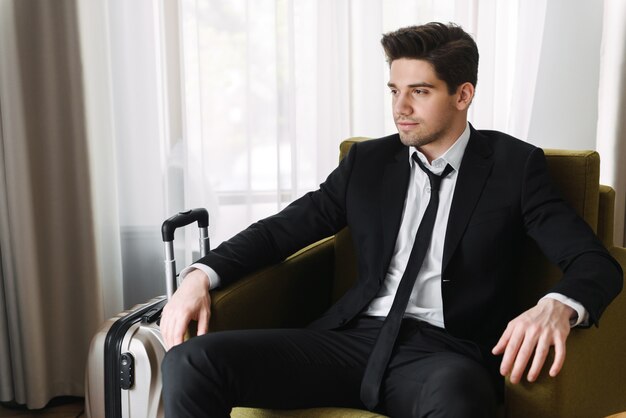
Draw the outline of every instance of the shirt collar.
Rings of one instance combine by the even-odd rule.
[[[461,162],[470,137],[470,130],[469,123],[466,123],[466,128],[460,136],[446,152],[439,157],[432,161],[432,164],[428,162],[427,158],[418,150],[413,146],[409,146],[409,163],[412,164],[412,154],[417,153],[419,159],[434,173],[438,174],[443,171],[447,164],[451,165],[456,172],[460,169]]]

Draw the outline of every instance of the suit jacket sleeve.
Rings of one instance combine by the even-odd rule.
[[[221,244],[198,262],[208,265],[220,275],[221,285],[226,285],[255,270],[281,261],[298,250],[321,239],[333,235],[346,226],[346,189],[357,152],[354,145],[348,154],[322,184],[318,190],[306,194],[292,203],[280,212],[253,224],[243,231]]]
[[[529,156],[525,169],[525,183],[522,195],[522,213],[526,230],[529,236],[535,240],[545,255],[563,271],[563,276],[550,291],[560,293],[581,303],[589,311],[590,321],[596,325],[604,309],[622,289],[623,275],[620,265],[612,258],[585,221],[581,219],[570,206],[565,203],[552,187],[547,168],[545,157],[541,149],[535,149]]]

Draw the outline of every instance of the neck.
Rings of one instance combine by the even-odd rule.
[[[467,125],[467,120],[462,121],[451,126],[446,132],[442,133],[442,136],[436,140],[417,148],[427,159],[429,163],[438,158],[454,145],[464,131]]]

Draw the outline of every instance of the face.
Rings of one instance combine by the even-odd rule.
[[[390,70],[390,80],[388,84],[391,93],[394,119],[403,144],[420,148],[428,145],[432,148],[437,146],[446,148],[452,145],[465,128],[467,114],[466,111],[473,94],[473,87],[470,83],[466,83],[459,87],[455,93],[451,95],[445,82],[438,78],[431,64],[423,60],[402,58],[393,61]]]

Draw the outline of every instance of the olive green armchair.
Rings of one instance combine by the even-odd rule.
[[[336,235],[323,240],[301,250],[283,262],[257,272],[224,289],[216,290],[213,295],[211,330],[294,327],[304,326],[320,315],[350,287],[356,275],[356,261],[349,232],[346,228]],[[505,403],[500,409],[501,415],[508,417],[603,417],[626,409],[626,292],[622,292],[604,313],[598,328],[573,330],[568,340],[566,361],[561,373],[555,378],[548,377],[546,369],[536,383],[506,384]],[[564,197],[591,226],[626,271],[626,249],[613,246],[613,213],[615,193],[611,188],[599,185],[599,155],[593,151],[545,150],[552,177]],[[524,249],[524,287],[518,287],[516,302],[521,309],[534,305],[538,299],[560,276],[558,269],[549,264],[530,239]],[[367,411],[336,408],[321,408],[285,411],[244,408],[234,408],[233,417],[303,417],[375,417],[381,416]],[[366,138],[352,138],[341,143],[341,158],[352,144]]]

